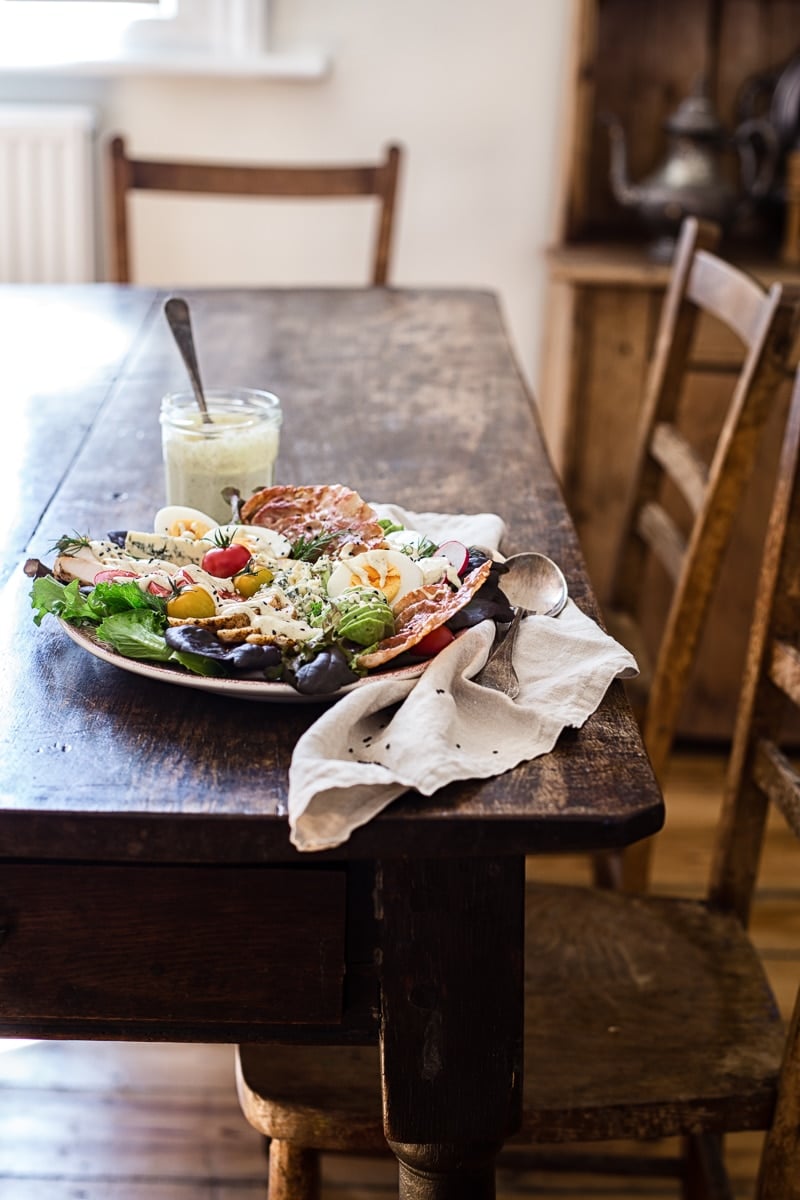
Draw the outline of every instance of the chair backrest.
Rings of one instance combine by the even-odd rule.
[[[763,426],[788,371],[788,361],[797,326],[798,298],[776,283],[766,290],[744,273],[710,253],[719,235],[715,227],[691,218],[684,222],[665,299],[646,389],[636,455],[608,603],[609,613],[621,614],[630,628],[638,625],[642,603],[642,582],[651,555],[659,561],[672,582],[672,593],[659,645],[642,722],[644,740],[656,775],[662,779],[673,743],[677,721],[720,566],[741,497],[752,472]],[[704,461],[677,426],[684,382],[691,368],[690,354],[698,320],[704,312],[719,320],[744,344],[745,354],[709,464]],[[689,517],[688,530],[673,516],[675,509],[664,501],[668,481],[685,503]]]
[[[800,148],[789,151],[786,157],[785,194],[785,218],[782,248],[782,260],[791,265],[800,264]]]
[[[782,738],[794,736],[785,718],[795,709],[800,710],[800,374],[798,370],[792,394],[766,536],[725,791],[713,863],[709,899],[712,905],[733,911],[747,924],[770,802],[782,812],[789,827],[800,840],[800,774],[782,748]]]
[[[782,813],[790,830],[800,841],[800,776],[786,751],[796,751],[796,745],[784,746],[788,715],[800,709],[800,371],[793,390],[767,532],[748,647],[745,670],[711,874],[709,898],[710,905],[734,912],[744,923],[748,922],[770,803]],[[784,1197],[800,1195],[800,1066],[800,989],[787,1036],[776,1112],[765,1143],[757,1195]]]
[[[383,161],[376,164],[297,166],[266,166],[202,162],[134,159],[127,155],[124,138],[116,135],[109,144],[112,212],[111,236],[114,280],[123,283],[131,282],[131,241],[128,216],[128,193],[134,190],[147,190],[224,195],[294,198],[329,198],[376,197],[379,202],[379,220],[374,246],[371,281],[375,285],[385,285],[389,279],[396,194],[402,154],[400,147],[392,145],[387,148]]]

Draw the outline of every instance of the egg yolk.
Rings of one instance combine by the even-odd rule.
[[[396,567],[389,565],[384,573],[371,565],[366,564],[358,569],[358,573],[351,574],[350,586],[355,587],[367,585],[381,591],[390,603],[399,593],[401,581],[400,573]]]
[[[192,536],[196,539],[201,539],[214,526],[207,521],[197,518],[184,517],[173,520],[167,529],[167,536],[176,537]]]

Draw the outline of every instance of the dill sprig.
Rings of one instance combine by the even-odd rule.
[[[310,539],[301,536],[291,545],[290,558],[301,561],[314,562],[319,558],[324,548],[336,539],[352,533],[352,531],[346,529],[322,533]]]
[[[89,547],[90,543],[88,536],[79,534],[76,530],[72,535],[64,535],[58,539],[50,549],[51,552],[58,552],[65,555],[75,555],[81,548]]]
[[[436,552],[438,547],[436,542],[423,535],[420,539],[417,545],[409,548],[413,557],[418,559],[432,557]]]

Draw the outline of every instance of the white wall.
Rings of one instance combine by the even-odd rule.
[[[524,372],[533,381],[537,379],[544,300],[544,250],[555,228],[559,133],[573,0],[280,0],[273,0],[272,41],[275,49],[317,46],[330,49],[331,75],[317,82],[174,78],[121,78],[83,92],[73,81],[64,92],[71,100],[88,95],[101,109],[101,132],[124,131],[132,153],[283,161],[374,158],[384,143],[399,139],[408,153],[401,189],[393,282],[399,285],[474,285],[498,290]],[[138,197],[135,215],[135,269],[138,282],[163,284],[222,283],[365,282],[371,229],[364,211],[328,206],[311,214],[272,203],[268,215],[252,201],[238,202],[234,221],[229,201]],[[28,93],[51,94],[58,84],[29,85]],[[11,84],[0,79],[0,98],[8,97]]]

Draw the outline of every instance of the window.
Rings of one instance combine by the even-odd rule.
[[[200,56],[212,54],[254,59],[266,52],[268,0],[0,0],[0,55],[3,67],[98,61],[108,62],[172,56]]]

